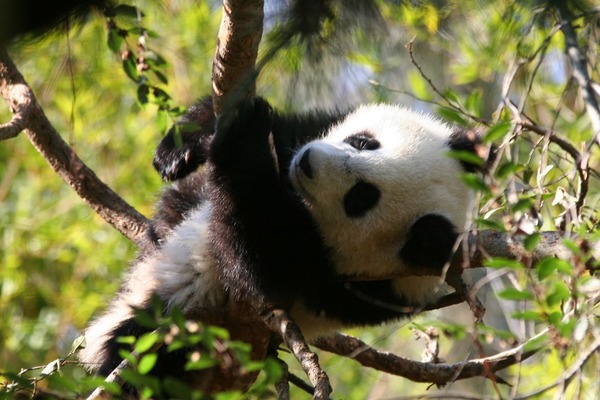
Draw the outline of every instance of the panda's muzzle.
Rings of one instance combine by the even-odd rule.
[[[307,178],[311,179],[313,178],[313,174],[312,167],[311,167],[309,159],[310,149],[306,149],[302,155],[300,159],[298,164],[300,168],[304,174]]]

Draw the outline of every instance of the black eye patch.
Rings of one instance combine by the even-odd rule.
[[[373,184],[363,181],[359,181],[345,194],[343,201],[346,215],[351,218],[356,218],[364,216],[367,212],[375,207],[381,196],[380,190]]]
[[[379,141],[373,137],[373,135],[367,132],[361,132],[350,136],[345,139],[344,138],[344,142],[350,144],[354,148],[360,151],[363,150],[374,150],[379,149],[381,145]]]

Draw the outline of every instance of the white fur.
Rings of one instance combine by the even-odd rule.
[[[93,369],[105,358],[103,347],[114,329],[133,316],[133,307],[144,307],[154,292],[166,302],[168,308],[178,306],[187,316],[202,308],[216,309],[227,304],[226,293],[218,281],[213,260],[209,251],[209,225],[212,209],[210,203],[205,203],[203,206],[193,211],[180,225],[176,227],[160,249],[135,265],[129,272],[122,289],[113,301],[105,314],[93,322],[85,332],[86,346],[79,355],[81,361]]]
[[[334,263],[340,274],[357,274],[378,277],[401,271],[406,268],[398,254],[406,239],[406,234],[412,223],[422,215],[436,213],[446,217],[459,229],[464,229],[471,195],[459,178],[462,171],[459,163],[446,154],[449,150],[447,141],[452,132],[451,128],[435,118],[393,105],[370,105],[361,107],[331,128],[321,140],[310,142],[296,154],[289,174],[294,185],[315,217],[327,244],[333,250]],[[343,207],[343,197],[359,179],[375,184],[382,193],[377,206],[362,217],[348,218]],[[427,302],[439,297],[440,277],[435,277],[400,278],[394,283],[398,291],[415,303]],[[359,151],[343,140],[359,132],[368,132],[382,144],[378,149]],[[299,167],[299,160],[306,149],[310,149],[309,159],[313,174],[312,178],[307,178]]]

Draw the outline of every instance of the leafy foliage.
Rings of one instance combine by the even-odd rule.
[[[556,11],[544,2],[530,0],[515,2],[469,0],[461,2],[379,2],[387,28],[384,36],[358,30],[353,33],[351,49],[339,51],[319,63],[308,64],[300,46],[285,47],[263,71],[258,81],[259,92],[281,107],[292,109],[373,101],[398,102],[433,111],[450,122],[485,130],[484,141],[498,145],[497,159],[486,177],[464,176],[465,182],[477,191],[480,208],[472,217],[478,228],[526,235],[525,248],[533,250],[542,243],[541,230],[563,230],[574,234],[564,241],[573,256],[566,260],[548,258],[534,264],[526,260],[487,259],[488,274],[471,276],[488,310],[483,324],[476,324],[466,307],[443,310],[414,321],[415,327],[433,325],[443,333],[440,342],[441,354],[450,362],[486,355],[526,342],[525,350],[541,349],[538,358],[510,371],[504,378],[514,386],[506,387],[480,380],[457,383],[440,391],[510,398],[531,394],[535,398],[587,398],[599,392],[598,354],[579,363],[599,334],[598,313],[599,278],[590,271],[592,250],[598,239],[598,153],[593,131],[564,53],[564,38]],[[57,130],[67,137],[80,156],[112,187],[140,211],[149,216],[161,182],[150,168],[153,147],[184,105],[210,90],[210,70],[220,12],[207,2],[143,2],[118,7],[68,34],[54,34],[35,43],[15,44],[10,51]],[[1,398],[49,394],[56,397],[76,398],[101,384],[72,362],[70,346],[93,313],[104,307],[117,288],[120,274],[135,255],[133,245],[94,215],[52,171],[25,140],[19,138],[0,143],[0,355]],[[156,326],[165,328],[129,342],[141,356],[130,361],[133,368],[123,375],[127,382],[143,387],[146,398],[163,392],[182,398],[202,398],[191,391],[175,392],[173,382],[155,382],[147,376],[155,361],[151,348],[165,341],[173,324],[184,335],[167,344],[173,346],[227,339],[227,333],[207,327],[198,330],[177,317]],[[423,394],[428,385],[409,383],[362,369],[351,360],[322,354],[326,370],[331,374],[336,396],[347,398],[388,397],[398,392]],[[357,333],[367,342],[408,357],[419,358],[404,322]],[[575,23],[584,54],[596,56],[598,39],[598,12],[586,10],[586,2],[580,2]],[[267,397],[280,371],[271,359],[248,368],[263,368],[264,374],[250,395]],[[215,361],[211,357],[190,361],[189,368],[205,368]],[[596,58],[590,58],[588,65],[594,83],[600,79]],[[0,108],[1,121],[9,120],[9,111]],[[242,357],[248,349],[232,343]],[[108,392],[119,393],[118,385],[107,385]],[[237,398],[242,395],[230,392],[219,398]]]

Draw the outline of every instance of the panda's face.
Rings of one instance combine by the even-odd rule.
[[[443,216],[459,229],[463,229],[470,195],[458,177],[462,171],[460,163],[447,156],[453,131],[450,127],[426,115],[415,113],[400,107],[385,105],[362,106],[350,114],[339,124],[331,128],[322,139],[308,143],[297,152],[291,163],[290,177],[296,191],[302,198],[315,219],[327,243],[338,258],[335,265],[343,265],[344,273],[363,273],[367,270],[374,273],[390,273],[390,269],[403,268],[402,263],[398,256],[411,225],[419,218],[430,213]],[[379,253],[376,262],[371,257]],[[368,254],[369,260],[360,260]]]

